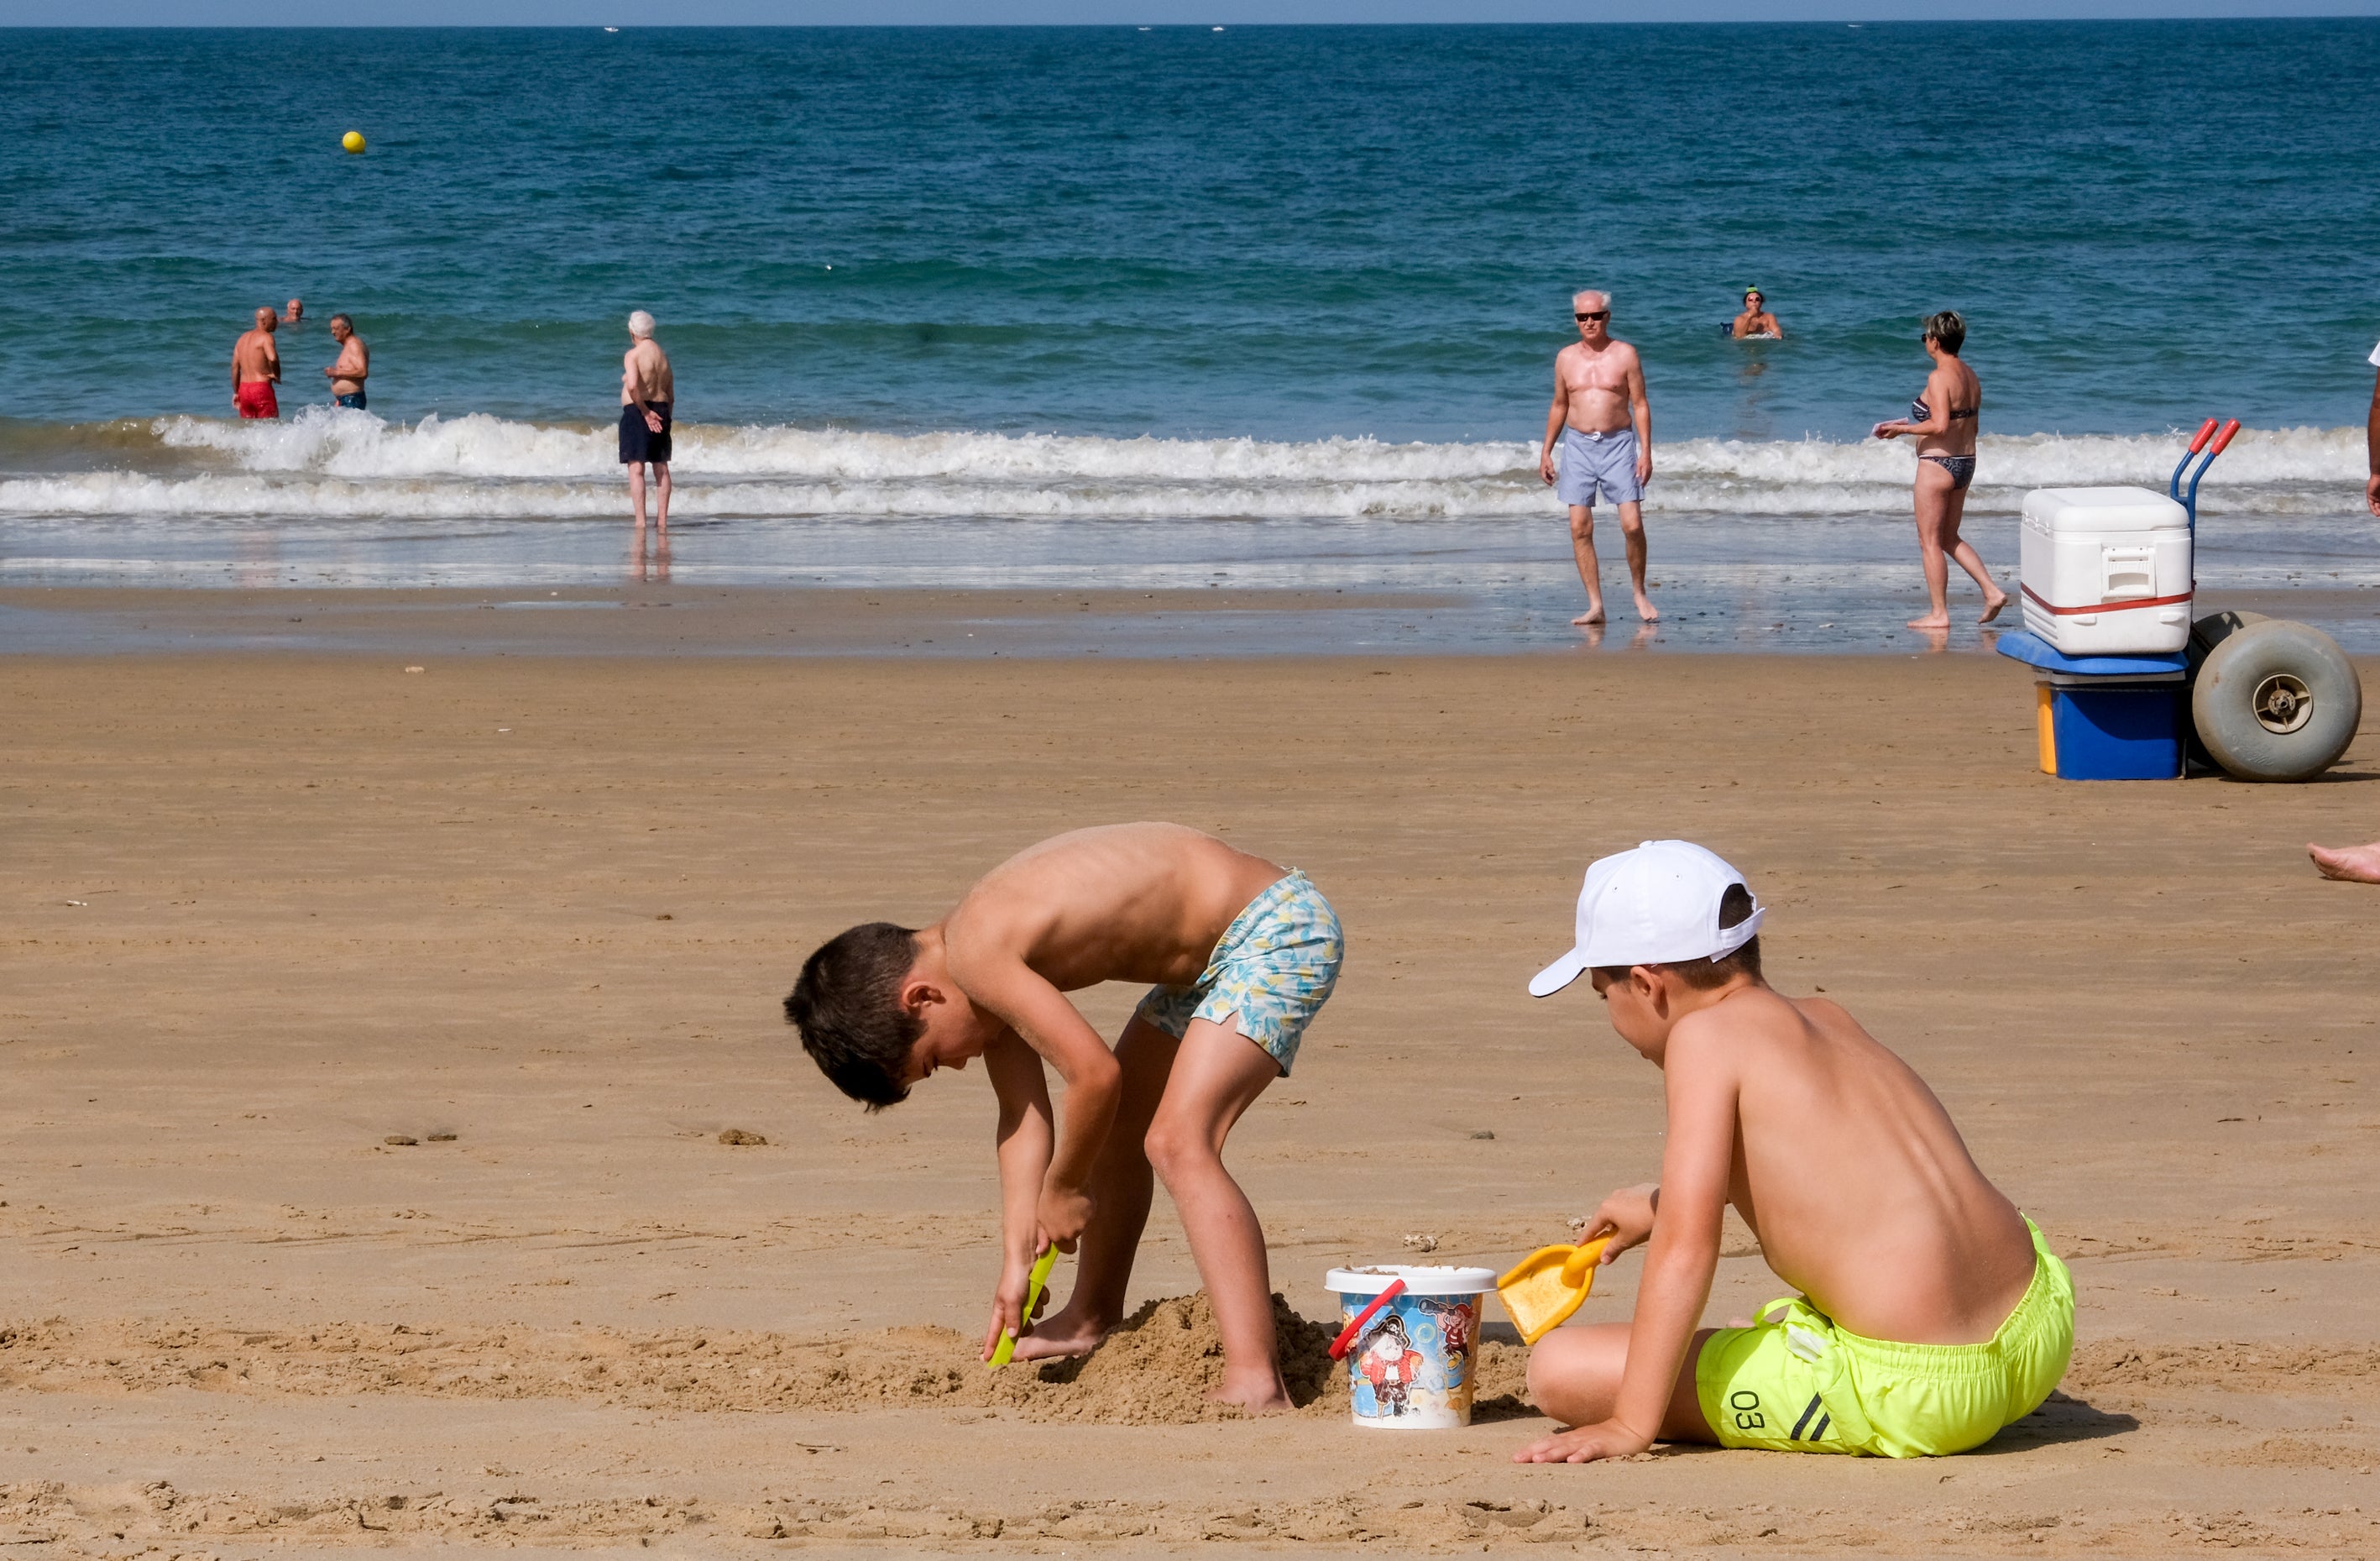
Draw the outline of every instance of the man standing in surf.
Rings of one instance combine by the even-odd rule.
[[[652,468],[657,502],[656,534],[666,546],[671,476],[674,375],[668,357],[652,336],[656,323],[650,312],[638,309],[628,318],[631,348],[624,355],[618,446],[619,462],[625,467],[636,528],[641,538],[646,522],[646,466]]]
[[[273,335],[279,316],[268,306],[254,310],[252,328],[237,340],[233,353],[231,376],[234,404],[238,417],[243,420],[278,420],[276,387],[282,373]]]
[[[1568,510],[1575,560],[1588,598],[1588,611],[1572,620],[1578,625],[1601,624],[1606,617],[1594,537],[1593,506],[1600,496],[1618,506],[1635,609],[1644,622],[1657,621],[1659,616],[1645,591],[1646,549],[1640,502],[1652,472],[1649,408],[1640,360],[1634,348],[1609,335],[1610,298],[1607,292],[1586,289],[1573,296],[1573,316],[1580,340],[1564,348],[1556,359],[1554,392],[1541,450],[1539,473],[1546,483],[1555,485]]]

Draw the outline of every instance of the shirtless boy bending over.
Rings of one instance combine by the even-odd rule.
[[[1763,912],[1731,866],[1686,841],[1657,841],[1594,863],[1578,903],[1575,948],[1529,983],[1533,995],[1548,996],[1587,971],[1621,1037],[1665,1073],[1667,1131],[1661,1182],[1612,1193],[1585,1234],[1610,1238],[1602,1262],[1651,1238],[1633,1323],[1560,1328],[1537,1344],[1529,1369],[1536,1403],[1573,1428],[1524,1448],[1517,1462],[1585,1461],[1636,1454],[1658,1439],[1805,1452],[1937,1457],[1974,1447],[2037,1408],[2062,1378],[2073,1344],[2070,1276],[2036,1229],[1978,1170],[1943,1107],[1922,1079],[1832,1001],[1782,996],[1762,980],[1757,932]],[[1767,1262],[1802,1295],[1768,1304],[1751,1326],[1699,1329],[1730,1202],[1755,1230]]]
[[[1157,1176],[1174,1200],[1222,1336],[1226,1372],[1215,1397],[1259,1413],[1291,1407],[1278,1364],[1266,1248],[1255,1213],[1220,1158],[1230,1128],[1271,1081],[1289,1073],[1303,1032],[1331,991],[1343,952],[1337,914],[1306,877],[1179,824],[1143,823],[1075,831],[1032,847],[986,874],[942,921],[917,931],[880,921],[851,928],[811,954],[783,1006],[819,1067],[846,1094],[880,1110],[936,1072],[981,1057],[998,1102],[997,1158],[1002,1187],[1003,1262],[982,1348],[989,1360],[1004,1332],[1018,1332],[1017,1360],[1088,1354],[1117,1326]],[[1062,994],[1112,980],[1155,983],[1111,1050]],[[1032,1263],[1050,1244],[1081,1256],[1068,1305],[1037,1325],[1020,1314]],[[1052,1109],[1043,1064],[1065,1079],[1063,1118]]]

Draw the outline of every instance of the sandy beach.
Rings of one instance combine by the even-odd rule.
[[[2380,896],[2314,878],[2302,842],[2370,837],[2380,816],[2380,756],[2369,734],[2321,784],[2082,786],[2035,774],[2026,674],[1998,658],[1664,656],[1219,661],[519,656],[287,652],[8,659],[0,1043],[0,1536],[13,1555],[254,1556],[523,1542],[592,1553],[1161,1552],[1228,1545],[1402,1553],[1529,1544],[1696,1553],[2370,1555],[2380,1543],[2369,1297],[2380,1275],[2380,1114],[2372,1105]],[[1771,977],[1837,996],[1930,1078],[1993,1175],[2073,1262],[2082,1341],[2060,1396],[1973,1457],[1909,1465],[1678,1449],[1595,1469],[1513,1468],[1508,1454],[1546,1425],[1524,1402],[1510,1330],[1490,1330],[1479,1423],[1409,1437],[1353,1430],[1341,1397],[1262,1423],[1204,1414],[1196,1306],[1171,1302],[1084,1368],[986,1373],[971,1359],[995,1264],[990,1093],[973,1072],[870,1118],[824,1086],[776,1010],[803,953],[855,919],[932,917],[982,868],[1049,832],[1133,817],[1180,819],[1308,871],[1347,918],[1348,971],[1293,1079],[1270,1091],[1232,1140],[1290,1308],[1325,1317],[1324,1269],[1436,1238],[1435,1260],[1506,1263],[1658,1163],[1659,1083],[1583,996],[1533,1004],[1522,983],[1563,939],[1583,862],[1657,834],[1701,838],[1742,863],[1768,902]],[[1162,1197],[1135,1295],[1189,1297],[1196,1275]],[[1739,1228],[1710,1304],[1721,1320],[1781,1291]],[[1111,1033],[1135,994],[1101,988],[1082,1003]],[[1633,1259],[1582,1316],[1625,1316]]]

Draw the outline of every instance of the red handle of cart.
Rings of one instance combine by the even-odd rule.
[[[2228,421],[2214,443],[2212,455],[2219,455],[2232,439],[2240,431],[2241,425],[2237,419]],[[2213,427],[2213,420],[2209,420],[2208,427]]]
[[[2211,417],[2204,421],[2189,446],[2189,454],[2194,456],[2204,448],[2218,425],[2218,419]]]
[[[1383,1290],[1348,1323],[1337,1336],[1330,1348],[1329,1354],[1333,1360],[1342,1359],[1354,1339],[1366,1323],[1386,1305],[1406,1289],[1405,1280],[1396,1279]]]

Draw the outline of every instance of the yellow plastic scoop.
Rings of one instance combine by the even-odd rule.
[[[1053,1244],[1042,1251],[1030,1271],[1027,1292],[1024,1299],[1020,1315],[1022,1320],[1029,1323],[1059,1254]],[[1004,1331],[991,1360],[987,1363],[988,1369],[997,1369],[1010,1363],[1018,1340],[1015,1333]]]
[[[1599,1258],[1609,1240],[1609,1237],[1578,1246],[1554,1245],[1536,1250],[1498,1280],[1499,1297],[1525,1343],[1531,1345],[1572,1316],[1591,1291]]]

